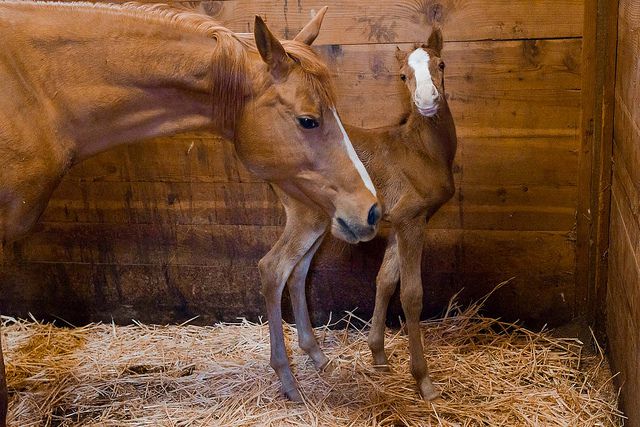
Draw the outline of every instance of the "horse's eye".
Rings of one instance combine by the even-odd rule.
[[[405,74],[401,74],[400,78],[401,78],[402,81],[406,81],[407,78]]]
[[[302,116],[297,118],[298,121],[300,125],[301,126],[305,129],[311,129],[315,128],[319,126],[319,122],[315,119],[311,117],[306,116]]]
[[[446,67],[444,62],[440,62],[439,67],[440,70],[443,71],[445,70],[445,66]]]

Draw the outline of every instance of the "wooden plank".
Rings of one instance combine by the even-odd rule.
[[[616,384],[621,390],[620,403],[625,412],[625,426],[636,427],[640,426],[640,407],[637,403],[640,398],[640,341],[637,335],[637,326],[633,325],[627,309],[632,309],[624,298],[624,294],[620,292],[618,288],[610,285],[608,289],[607,305],[609,309],[607,324],[607,330],[609,346],[610,358],[612,371],[617,373]],[[610,282],[622,285],[630,279],[638,281],[638,278],[622,277],[618,271],[609,271]]]
[[[619,198],[623,199],[623,203],[630,213],[629,218],[634,217],[637,224],[640,217],[640,191],[637,184],[633,179],[632,176],[637,174],[637,172],[634,168],[634,172],[630,171],[627,164],[626,159],[622,158],[623,155],[620,151],[620,144],[614,143],[614,160],[615,164],[614,171],[614,184],[618,186],[618,190],[617,194]]]
[[[458,154],[455,163],[456,180],[463,179],[464,184],[481,185],[566,186],[576,186],[577,163],[576,138],[572,135],[566,136],[549,134],[537,136],[524,131],[524,135],[510,135],[505,130],[505,135],[494,135],[483,137],[460,137]],[[188,139],[163,139],[125,147],[120,147],[96,156],[72,168],[63,181],[88,182],[143,182],[200,183],[259,182],[248,174],[231,154],[221,155],[219,146],[226,143],[218,139],[204,139],[198,143],[206,158],[215,160],[208,163],[201,163],[187,170],[184,166],[192,161],[191,154],[187,152],[191,144]],[[238,175],[224,171],[221,164],[229,165],[233,170],[243,171]]]
[[[626,104],[620,96],[616,96],[616,103],[614,133],[615,137],[614,152],[615,169],[624,168],[629,177],[630,185],[629,190],[635,192],[640,193],[640,171],[638,167],[640,164],[640,122],[635,122],[631,116],[630,111]]]
[[[284,211],[277,197],[268,184],[263,182],[247,183],[225,182],[221,183],[144,181],[140,182],[112,182],[108,181],[92,182],[64,180],[56,190],[42,218],[46,222],[95,223],[116,224],[120,223],[135,224],[170,224],[193,225],[207,224],[228,225],[284,225],[285,221]]]
[[[578,288],[576,306],[580,308],[577,314],[585,318],[589,324],[595,324],[599,339],[604,339],[604,308],[601,303],[606,297],[607,261],[610,204],[611,160],[613,136],[614,86],[614,73],[616,57],[617,21],[617,3],[605,0],[586,0],[585,5],[584,30],[582,60],[582,107],[581,136],[578,179],[579,185],[578,192],[581,196],[578,202],[577,227],[577,252],[576,273]]]
[[[6,314],[10,312],[25,318],[32,312],[36,318],[61,318],[78,325],[101,320],[129,324],[133,319],[155,324],[180,323],[198,316],[198,324],[209,325],[217,321],[236,321],[239,316],[245,316],[255,320],[265,312],[260,289],[259,275],[255,266],[213,267],[126,265],[106,265],[34,263],[25,263],[18,266],[6,264],[0,273],[3,289],[0,301]]]
[[[55,192],[42,218],[43,222],[120,224],[241,225],[284,225],[285,218],[284,212],[274,193],[266,183],[177,183],[155,182],[89,182],[64,180]],[[430,228],[563,231],[569,230],[574,222],[576,195],[576,188],[571,186],[557,187],[519,185],[503,186],[470,184],[464,186],[462,203],[458,194],[436,214],[430,223]]]
[[[456,167],[462,168],[460,172],[463,185],[487,185],[491,184],[537,186],[576,186],[577,164],[576,140],[574,136],[563,137],[559,136],[530,137],[526,136],[521,138],[503,137],[463,137],[459,139],[460,143],[456,163]]]
[[[392,2],[364,2],[360,0],[346,0],[338,2],[311,0],[295,4],[285,1],[251,0],[227,0],[229,1],[203,3],[202,9],[229,28],[238,32],[252,32],[254,16],[259,13],[278,37],[289,39],[293,37],[320,7],[330,5],[318,40],[319,44],[397,43],[402,42],[426,41],[432,24],[441,25],[450,40],[558,38],[565,37],[581,37],[582,31],[583,3],[577,0],[539,0],[534,2],[523,0],[470,1],[454,0],[426,1],[416,0],[403,0]]]
[[[610,246],[607,299],[606,327],[609,338],[610,359],[614,370],[620,371],[616,384],[622,388],[621,403],[628,417],[625,424],[634,427],[640,426],[640,343],[640,238],[640,175],[637,170],[640,157],[640,110],[637,105],[640,97],[637,57],[640,52],[640,43],[637,37],[637,31],[640,26],[640,3],[625,0],[621,0],[617,11],[618,23],[618,47],[616,71],[614,128],[612,206],[609,238]]]
[[[638,257],[634,256],[630,238],[625,227],[624,219],[626,214],[618,208],[624,205],[624,200],[618,201],[616,195],[618,189],[614,188],[613,193],[613,203],[611,229],[611,248],[609,272],[609,282],[607,294],[607,331],[609,339],[610,356],[613,370],[620,373],[619,377],[616,382],[622,389],[621,402],[628,418],[626,425],[635,426],[640,425],[640,409],[637,404],[640,398],[640,337],[637,333],[640,329],[640,314],[637,309],[640,304],[640,290],[638,286],[640,282],[640,270],[637,263]]]
[[[637,88],[640,66],[635,59],[640,52],[640,41],[637,36],[638,26],[640,22],[640,6],[632,1],[624,0],[620,0],[619,11],[618,48],[616,71],[616,94],[623,102],[627,110],[632,121],[639,125],[640,121],[640,108],[637,104],[640,96]]]
[[[198,316],[194,323],[205,325],[218,321],[235,321],[241,316],[256,320],[265,314],[257,268],[238,267],[226,268],[211,266],[188,266],[94,265],[25,263],[18,266],[6,265],[0,273],[3,289],[0,301],[6,312],[25,317],[31,313],[37,318],[61,318],[77,325],[98,320],[128,324],[134,319],[149,323],[179,323]],[[501,317],[506,320],[520,320],[532,325],[557,325],[570,320],[573,287],[571,274],[530,274],[524,273],[494,295],[485,306],[484,314]],[[375,269],[350,271],[330,270],[311,270],[308,286],[308,299],[312,318],[316,325],[325,324],[331,316],[334,321],[347,310],[353,311],[364,319],[370,318],[373,309]],[[475,301],[493,289],[496,284],[511,277],[500,271],[462,274],[441,272],[423,269],[423,281],[425,286],[423,318],[442,313],[451,297],[460,291],[459,303],[466,304]],[[393,323],[401,314],[400,302],[394,297],[389,312],[389,318]],[[285,292],[284,310],[286,319],[293,320]]]
[[[561,134],[578,129],[580,94],[580,42],[575,40],[528,40],[501,42],[445,43],[443,56],[447,63],[446,81],[448,98],[458,127],[462,135],[481,135],[489,130],[494,133],[496,128],[513,129],[552,129]],[[396,124],[406,109],[406,89],[399,78],[399,69],[395,55],[396,45],[384,45],[362,46],[318,46],[318,51],[334,73],[338,97],[338,108],[345,123],[367,128]],[[407,51],[413,45],[400,45]],[[367,104],[366,110],[359,107]]]
[[[156,225],[104,225],[45,224],[42,230],[14,245],[6,254],[6,263],[18,264],[28,262],[121,265],[149,265],[237,267],[254,268],[259,260],[271,247],[281,232],[282,227],[257,226],[179,226],[163,227]],[[566,233],[555,232],[428,230],[425,235],[425,260],[428,270],[464,274],[474,272],[514,275],[545,275],[552,271],[556,274],[569,274],[573,269],[574,262],[573,243]],[[375,271],[382,255],[383,238],[379,237],[370,243],[352,246],[332,238],[327,239],[314,262],[314,270],[330,269],[348,272],[361,269]]]
[[[633,260],[640,260],[640,219],[637,214],[632,211],[630,207],[629,197],[626,192],[626,190],[616,174],[613,182],[612,193],[613,204],[615,208],[613,211],[617,212],[618,217],[611,220],[612,228],[615,221],[619,221],[618,233],[610,239],[613,241],[619,239],[625,240],[625,247],[628,251],[624,257]],[[635,288],[640,288],[640,284],[628,283],[628,290],[635,290]]]
[[[625,196],[619,194],[620,188],[616,185],[613,190],[612,205],[611,238],[611,255],[610,266],[624,281],[611,284],[613,291],[620,293],[626,304],[619,307],[610,307],[610,309],[621,311],[631,318],[632,323],[635,327],[631,331],[640,332],[640,311],[636,309],[640,304],[640,241],[640,228],[635,217],[631,215],[625,204]],[[637,339],[640,346],[640,335]]]
[[[95,156],[71,168],[66,178],[83,181],[150,181],[173,182],[260,182],[250,175],[240,163],[230,142],[210,134],[200,135],[189,134],[166,138],[160,138],[142,143],[121,146]]]

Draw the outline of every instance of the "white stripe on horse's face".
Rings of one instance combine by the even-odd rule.
[[[333,107],[332,111],[340,129],[343,135],[343,140],[347,149],[349,157],[353,163],[361,177],[366,187],[370,190],[374,197],[377,196],[375,188],[369,175],[367,171],[362,162],[357,155],[336,111]]]
[[[439,95],[438,91],[433,82],[429,67],[430,57],[425,50],[418,48],[408,56],[408,64],[413,70],[415,78],[416,87],[413,99],[421,114],[428,116],[434,115],[437,111],[437,102]]]

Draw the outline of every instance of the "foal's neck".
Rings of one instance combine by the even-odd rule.
[[[430,117],[426,117],[420,114],[413,105],[406,123],[401,126],[401,131],[404,139],[410,142],[409,146],[424,152],[431,158],[437,161],[444,162],[450,167],[456,152],[457,139],[454,122],[446,100],[440,107],[437,115]],[[416,146],[416,141],[419,141],[420,145]]]

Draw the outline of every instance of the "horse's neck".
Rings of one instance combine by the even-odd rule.
[[[20,36],[30,38],[26,48],[18,56],[24,65],[22,72],[31,91],[38,94],[40,103],[47,104],[47,115],[51,121],[52,131],[76,144],[77,161],[120,144],[210,126],[212,105],[210,82],[212,52],[216,42],[200,34],[185,32],[164,22],[95,11],[72,12],[49,8],[31,14],[31,21],[26,21]]]
[[[454,158],[457,146],[457,138],[453,119],[447,103],[445,102],[438,113],[436,117],[425,117],[421,115],[413,108],[405,124],[401,126],[400,131],[402,135],[402,139],[408,143],[407,145],[424,153],[433,160],[447,164],[450,168]]]

